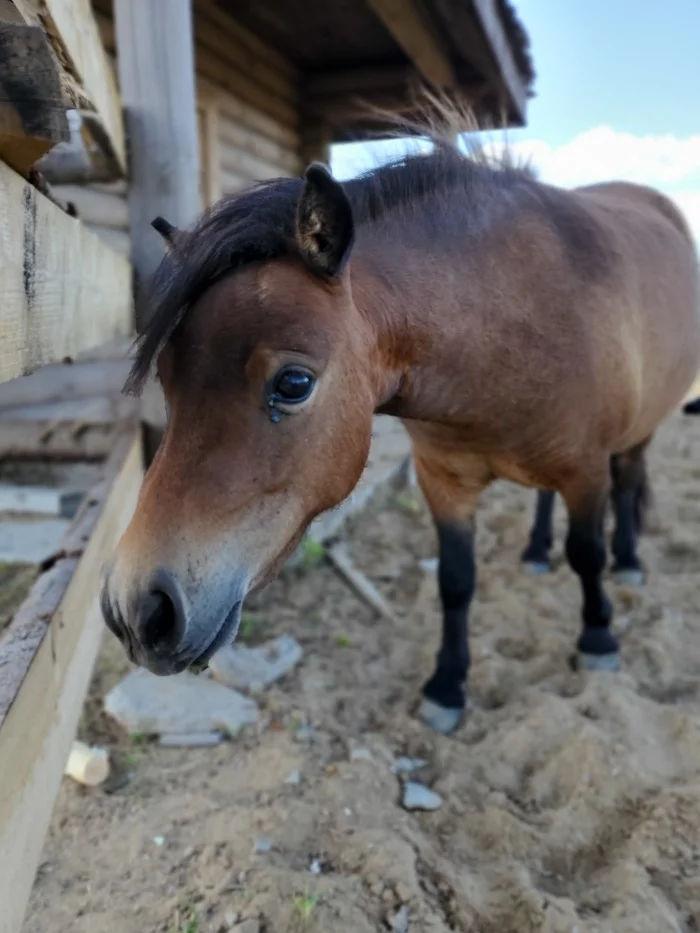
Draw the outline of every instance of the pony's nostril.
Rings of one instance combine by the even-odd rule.
[[[140,609],[140,623],[138,629],[139,638],[145,650],[160,652],[174,649],[180,641],[180,628],[176,608],[171,598],[161,590],[152,590],[143,597]]]

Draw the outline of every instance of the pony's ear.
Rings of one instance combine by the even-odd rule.
[[[165,242],[167,247],[171,248],[175,246],[180,235],[180,231],[174,226],[162,217],[158,216],[151,222],[151,226],[159,233]]]
[[[326,166],[319,163],[312,163],[305,172],[305,184],[298,203],[296,219],[296,241],[302,256],[313,273],[328,278],[336,278],[341,275],[350,253],[354,237],[354,225],[351,205],[341,185],[335,181]]]

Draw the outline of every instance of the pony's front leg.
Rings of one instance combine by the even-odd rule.
[[[476,584],[474,514],[480,493],[489,481],[488,471],[479,463],[458,475],[434,464],[428,465],[417,457],[417,474],[435,521],[439,547],[438,580],[442,612],[442,633],[435,671],[423,688],[423,698],[419,711],[420,717],[437,732],[448,735],[459,726],[466,705],[466,682],[470,661],[468,641],[468,615]]]
[[[606,551],[603,530],[603,522],[609,483],[609,469],[606,461],[604,472],[599,472],[599,481],[595,485],[590,472],[584,482],[562,491],[569,513],[569,528],[566,544],[566,553],[570,566],[579,577],[582,589],[583,601],[582,613],[583,629],[578,641],[578,667],[589,670],[617,670],[619,666],[619,642],[610,630],[613,614],[612,605],[603,588],[602,579],[606,561]]]

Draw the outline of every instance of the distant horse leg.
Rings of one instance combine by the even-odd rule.
[[[591,670],[616,670],[619,666],[619,642],[610,630],[613,613],[612,606],[602,587],[602,575],[605,567],[606,555],[603,521],[608,488],[609,475],[607,467],[597,489],[589,489],[582,495],[576,490],[562,490],[569,512],[569,528],[566,544],[566,554],[570,565],[581,581],[583,600],[582,614],[583,630],[577,643],[579,668]]]
[[[644,578],[644,570],[637,553],[637,544],[638,536],[642,529],[647,487],[644,453],[648,441],[611,458],[611,469],[613,485],[612,496],[615,512],[615,528],[612,540],[612,551],[615,558],[612,570],[618,582],[634,586],[642,585]]]
[[[537,495],[537,504],[534,522],[530,534],[529,543],[521,556],[524,571],[535,575],[546,573],[551,570],[549,551],[553,543],[552,524],[556,493],[550,490],[540,490]]]
[[[470,660],[468,641],[468,614],[476,583],[474,539],[474,513],[480,492],[489,481],[485,477],[480,483],[470,480],[467,488],[455,476],[429,469],[417,459],[417,472],[435,521],[439,545],[438,584],[443,613],[441,644],[434,673],[423,687],[423,698],[419,712],[420,717],[436,731],[447,735],[458,727],[466,704],[465,686]]]

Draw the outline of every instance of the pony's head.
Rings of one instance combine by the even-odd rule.
[[[169,414],[164,436],[143,485],[136,511],[106,572],[102,603],[107,624],[123,642],[132,659],[162,675],[201,665],[236,634],[245,595],[271,579],[299,542],[313,517],[344,500],[359,479],[367,458],[378,391],[370,365],[373,352],[368,326],[353,299],[348,263],[354,236],[353,212],[344,190],[322,165],[311,165],[303,180],[278,179],[220,203],[190,232],[178,232],[160,218],[154,224],[170,247],[156,278],[152,319],[142,338],[131,380],[132,389],[144,381],[154,360]]]

